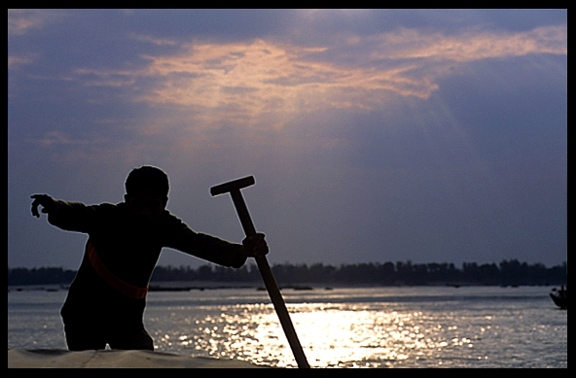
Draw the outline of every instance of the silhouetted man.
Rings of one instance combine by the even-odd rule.
[[[263,234],[244,239],[242,244],[234,244],[215,237],[195,232],[166,209],[169,186],[167,174],[155,167],[144,166],[132,170],[126,180],[125,202],[114,204],[107,203],[89,206],[80,203],[57,200],[46,194],[33,194],[32,214],[39,218],[38,206],[47,214],[49,223],[64,230],[82,232],[89,235],[82,263],[71,286],[61,311],[68,348],[72,350],[104,349],[107,343],[112,349],[154,349],[153,341],[143,325],[143,318],[149,282],[163,247],[169,247],[227,267],[241,267],[248,258],[268,254],[268,248]]]

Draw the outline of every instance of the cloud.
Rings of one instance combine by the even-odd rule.
[[[567,54],[567,27],[553,25],[518,31],[454,30],[441,32],[401,27],[394,30],[363,35],[346,30],[335,39],[302,45],[290,40],[270,37],[226,42],[194,37],[190,40],[129,31],[124,36],[140,46],[139,52],[121,65],[76,64],[67,72],[56,73],[57,79],[69,88],[58,93],[82,93],[82,97],[70,99],[71,103],[82,101],[100,108],[101,119],[92,121],[98,131],[73,135],[77,139],[88,136],[92,141],[101,140],[103,145],[117,140],[118,127],[112,127],[115,116],[124,136],[131,133],[134,143],[152,144],[151,137],[176,145],[208,143],[217,139],[227,139],[223,134],[232,135],[236,138],[266,140],[261,131],[280,131],[297,119],[312,114],[335,114],[380,111],[402,99],[412,102],[427,101],[433,93],[438,91],[445,77],[452,75],[454,67],[490,59],[505,59],[532,54]],[[10,18],[23,20],[14,30],[37,28],[58,17],[58,13],[15,12]],[[72,147],[68,139],[56,138],[57,132],[49,130],[34,140],[45,148],[60,144]],[[35,56],[13,55],[8,58],[12,70],[32,64]],[[346,133],[341,131],[337,137],[321,133],[324,143],[340,145]],[[369,14],[365,12],[343,12],[342,17],[356,17]],[[120,103],[125,115],[119,115],[117,108]],[[105,120],[110,126],[101,126]]]
[[[130,38],[149,47],[122,68],[78,67],[59,78],[70,85],[80,85],[87,90],[83,100],[102,108],[103,118],[112,126],[114,109],[121,103],[126,114],[135,114],[131,121],[122,116],[123,133],[132,133],[133,144],[140,143],[141,149],[157,140],[186,149],[192,144],[204,151],[210,143],[231,143],[238,139],[269,143],[275,132],[282,130],[296,119],[313,114],[337,114],[380,111],[402,99],[409,101],[427,101],[458,65],[476,63],[486,59],[505,59],[533,54],[566,54],[566,26],[548,26],[522,31],[467,31],[449,34],[438,32],[431,33],[407,28],[364,36],[349,33],[336,42],[303,46],[271,38],[229,42],[209,42],[196,39],[190,42],[130,32]],[[97,133],[87,133],[91,140],[115,141],[119,128],[99,126]],[[341,145],[350,135],[337,130],[337,134],[316,133],[328,145]],[[35,141],[45,147],[67,143],[49,133]],[[14,58],[12,65],[26,64],[27,60]],[[334,127],[324,124],[310,126],[317,129]],[[264,129],[273,133],[268,135],[261,134]]]
[[[42,29],[56,22],[60,22],[65,18],[65,14],[63,11],[55,10],[37,9],[39,10],[29,9],[8,9],[8,34],[14,36],[23,35],[32,31]]]
[[[39,137],[41,138],[30,140],[44,147],[50,147],[54,145],[85,145],[89,143],[86,140],[74,139],[62,132],[58,131],[50,131]]]
[[[389,56],[387,51],[382,57],[404,59],[430,59],[436,61],[467,62],[491,58],[497,58],[501,59],[526,55],[547,53],[552,54],[567,54],[567,25],[551,26],[537,28],[531,31],[514,33],[502,32],[469,32],[456,36],[446,36],[440,33],[429,34],[425,36],[414,30],[406,30],[399,34],[385,35],[382,41],[382,45],[400,44],[399,48]]]
[[[30,54],[22,55],[13,55],[8,57],[8,69],[12,71],[18,70],[22,68],[24,66],[32,64],[34,62],[35,56],[34,54],[28,53]]]
[[[135,70],[113,70],[77,69],[73,74],[87,85],[114,86],[134,86],[135,92],[133,100],[154,105],[185,107],[201,114],[208,112],[220,122],[230,118],[239,123],[250,123],[262,116],[268,121],[273,113],[280,121],[290,114],[329,109],[372,109],[387,101],[391,96],[412,97],[426,100],[438,87],[437,78],[446,74],[456,64],[492,58],[502,59],[530,54],[566,54],[567,26],[549,26],[522,32],[468,32],[448,36],[441,33],[426,34],[415,29],[402,29],[369,37],[351,36],[337,45],[329,46],[307,47],[261,39],[246,42],[224,43],[195,42],[181,45],[181,51],[175,54],[154,55],[149,53],[142,55],[148,64]],[[138,36],[139,40],[164,45],[177,43],[169,40]],[[144,79],[149,84],[140,85]]]

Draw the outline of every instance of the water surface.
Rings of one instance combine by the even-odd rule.
[[[502,288],[498,287],[415,287],[387,288],[316,288],[310,291],[282,290],[293,323],[310,365],[314,367],[397,367],[520,368],[544,367],[567,368],[567,311],[557,309],[548,296],[551,288],[543,287]],[[155,342],[156,350],[194,356],[233,358],[270,366],[297,367],[267,292],[249,288],[180,292],[150,292],[144,322]],[[35,348],[66,348],[58,312],[67,292],[25,291],[8,292],[8,347]]]

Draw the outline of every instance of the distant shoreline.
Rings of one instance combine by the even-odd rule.
[[[273,265],[272,270],[279,286],[299,290],[304,290],[315,287],[348,286],[525,286],[558,286],[567,284],[567,263],[548,268],[541,264],[533,264],[521,263],[516,260],[505,260],[497,264],[464,263],[461,269],[450,263],[413,264],[409,262],[344,264],[337,267],[331,265],[315,264],[310,266],[303,264],[296,265],[287,263]],[[151,291],[185,290],[222,288],[259,287],[263,285],[259,271],[255,265],[248,264],[239,269],[229,268],[213,265],[204,265],[197,268],[183,267],[178,268],[161,266],[156,267],[150,283]],[[8,286],[48,286],[56,290],[69,286],[75,277],[76,271],[59,268],[8,268]]]

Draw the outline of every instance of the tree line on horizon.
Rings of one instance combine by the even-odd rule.
[[[388,286],[411,285],[499,285],[503,286],[544,285],[567,285],[567,263],[549,268],[540,263],[533,264],[521,263],[517,260],[504,260],[498,264],[463,263],[461,268],[457,268],[453,263],[423,263],[399,262],[343,264],[337,267],[320,263],[310,265],[285,263],[274,264],[271,268],[276,279],[280,285],[303,284],[344,285],[375,285]],[[238,269],[224,267],[208,263],[197,268],[186,266],[175,267],[171,266],[157,266],[150,282],[199,281],[250,283],[261,283],[261,277],[256,264],[247,264]],[[52,284],[69,285],[76,274],[75,270],[49,267],[45,268],[8,268],[8,285],[37,285]]]

